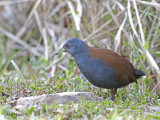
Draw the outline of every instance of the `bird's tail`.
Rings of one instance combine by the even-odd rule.
[[[137,79],[140,78],[140,77],[145,75],[146,74],[142,71],[137,69],[135,69],[136,73],[136,77]]]

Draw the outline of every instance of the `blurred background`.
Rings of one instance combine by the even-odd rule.
[[[148,0],[144,1],[138,0],[5,0],[0,0],[0,65],[1,73],[4,74],[10,71],[14,71],[17,64],[23,75],[26,76],[26,71],[30,71],[35,70],[38,76],[46,74],[48,78],[54,78],[58,72],[66,74],[66,70],[76,74],[76,65],[72,57],[68,54],[64,53],[58,57],[54,55],[62,46],[65,41],[74,37],[84,40],[89,46],[96,47],[107,48],[112,50],[127,58],[137,68],[145,71],[147,79],[145,79],[148,88],[153,91],[159,88],[158,87],[160,82],[160,72],[159,68],[160,64],[160,4],[158,0]]]

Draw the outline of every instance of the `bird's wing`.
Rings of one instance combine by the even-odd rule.
[[[108,49],[98,48],[94,48],[88,47],[89,52],[93,59],[94,58],[98,58],[102,60],[106,63],[115,71],[116,77],[116,81],[122,85],[126,85],[132,82],[137,82],[135,75],[136,75],[135,70],[133,66],[128,60],[114,52]]]

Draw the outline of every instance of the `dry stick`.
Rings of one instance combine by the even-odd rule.
[[[23,80],[24,82],[25,79],[18,66],[14,61],[15,60],[11,60],[11,62],[15,69],[18,73],[18,74],[22,81]]]
[[[133,2],[133,3],[136,14],[136,16],[137,18],[140,31],[140,33],[142,42],[142,44],[140,40],[139,44],[140,42],[144,47],[145,43],[145,40],[142,26],[140,19],[140,16],[139,15],[137,6],[135,0]],[[138,35],[138,34],[137,33],[137,35]]]
[[[147,49],[146,52],[144,48],[143,48],[146,53],[148,60],[149,62],[150,60],[150,62],[153,67],[153,73],[155,73],[157,78],[157,81],[160,82],[160,70],[157,64],[150,53],[149,52]],[[135,1],[133,1],[134,6],[136,13],[136,15],[137,17],[140,30],[141,36],[142,41],[144,42],[145,41],[144,35],[141,22],[140,19],[137,6]],[[139,39],[139,44],[141,42]],[[143,42],[143,46],[144,46],[144,44]]]
[[[67,54],[64,54],[61,58],[54,60],[50,65],[45,68],[45,71],[47,71],[52,68],[53,64],[54,65],[65,58]],[[42,72],[44,71],[40,72],[40,74],[44,73]]]
[[[155,29],[153,40],[152,38],[151,49],[153,47],[155,42],[156,42],[158,36],[159,38],[159,35],[157,35],[160,25],[160,21],[159,18],[156,26],[156,31]],[[160,15],[159,16],[160,18]]]
[[[129,19],[131,26],[131,27],[135,34],[136,30],[135,32],[134,29],[135,31],[132,18],[130,12],[128,12]],[[123,30],[123,31],[125,34],[128,40],[130,40],[130,43],[133,44],[134,42],[133,41],[133,37],[132,36],[127,34],[126,30]],[[141,58],[140,61],[142,65],[145,69],[145,71],[147,71],[145,65],[142,60]],[[129,10],[130,5],[128,8]],[[130,3],[129,2],[129,4],[130,4]],[[136,26],[137,26],[137,25],[136,24]]]
[[[109,4],[106,4],[106,9],[107,7],[108,11],[112,17],[114,22],[115,22],[118,27],[120,24],[117,18],[118,17],[115,17],[114,13],[113,13],[111,8],[110,8]],[[107,1],[107,3],[108,3],[108,2]],[[123,8],[123,10],[124,10],[124,9]]]
[[[74,9],[74,7],[72,3],[72,2],[67,0],[68,7],[70,8],[72,14],[75,24],[77,31],[81,30],[80,29],[81,18],[82,14],[82,9],[83,11],[82,6],[80,0],[77,0],[77,9],[78,13],[77,15]]]
[[[95,24],[98,23],[99,20],[105,16],[109,14],[108,12],[107,13],[105,12],[105,13],[103,13],[104,12],[104,8],[103,7],[101,11],[99,11],[99,13],[89,22],[89,24]],[[84,36],[87,36],[88,34],[87,30],[85,28],[83,24],[81,24],[81,28],[82,30],[81,31],[83,31],[84,34]],[[99,35],[96,34],[97,35],[90,38],[90,39],[96,39],[96,37],[98,37]],[[108,32],[109,30],[106,31],[106,32],[102,33],[102,35],[107,33],[106,32]],[[119,27],[119,26],[116,26],[116,28],[113,29],[113,30]],[[110,31],[112,31],[111,29]],[[102,14],[102,15],[101,14]],[[112,28],[111,28],[112,29]]]
[[[154,19],[152,23],[151,27],[148,34],[147,40],[148,42],[151,38],[152,33],[154,29],[156,18],[157,17],[154,17]],[[158,11],[157,11],[155,16],[156,16],[158,15]],[[160,26],[156,27],[159,28],[159,27]]]
[[[123,32],[129,41],[132,46],[134,46],[131,44],[134,44],[135,47],[135,45],[133,41],[133,36],[127,34],[127,32],[124,28],[123,31]],[[140,61],[142,65],[145,70],[146,72],[147,70],[144,63],[142,59],[140,59]],[[132,57],[130,58],[132,59]],[[133,60],[131,60],[131,61],[132,61]]]
[[[125,12],[125,16],[124,19],[119,28],[116,35],[115,36],[114,44],[115,48],[115,49],[113,50],[117,52],[121,42],[121,34],[125,24],[127,20],[127,12]],[[112,11],[108,5],[107,6],[109,7],[107,7],[110,12],[111,10],[111,15],[113,18],[116,24],[119,26],[120,23],[119,23],[117,19],[114,15]],[[115,2],[119,7],[122,11],[125,10],[125,7],[117,1],[118,2]]]
[[[129,41],[130,39],[131,43],[135,43],[133,41],[133,37],[132,39],[131,36],[129,38],[126,31],[124,29],[123,31],[128,39]],[[140,61],[142,65],[145,70],[146,72],[147,70],[143,61],[142,60],[141,58]],[[140,16],[140,19],[142,17],[146,10],[144,11],[143,12]],[[137,27],[138,23],[136,21],[135,25],[135,29]]]
[[[58,59],[55,55],[54,58],[53,62],[50,64],[50,65],[45,68],[45,71],[47,71],[52,68],[52,66],[59,62],[60,61],[64,59],[67,54],[64,53],[61,57],[61,58]],[[60,48],[62,48],[65,41],[58,47]],[[51,32],[48,32],[51,37],[52,39],[53,37],[53,36]],[[47,23],[46,25],[46,29],[48,27]],[[54,46],[58,46],[55,44],[54,44]],[[40,72],[41,75],[43,72]],[[56,52],[56,49],[55,50]],[[56,47],[56,48],[57,48],[57,47]]]
[[[25,2],[29,2],[32,1],[33,2],[35,0],[13,0],[15,1],[11,0],[9,1],[2,1],[0,2],[0,6],[3,6],[16,4]]]
[[[48,42],[47,38],[46,29],[45,27],[42,27],[41,23],[37,10],[35,10],[34,13],[38,27],[43,38],[44,42],[44,46],[45,50],[44,49],[45,58],[48,62],[49,56],[48,50],[49,52]]]
[[[97,9],[96,5],[97,5],[94,0],[92,0],[91,2],[90,0],[91,7],[92,5],[91,10],[91,15],[90,15],[92,19],[95,15],[96,13],[97,15]],[[91,22],[91,27],[92,31],[95,31],[96,27],[97,29],[97,24],[95,22],[94,24],[92,20]]]
[[[65,67],[63,66],[65,65],[62,65],[58,64],[57,67],[58,67],[64,71],[65,71],[69,70]]]
[[[155,61],[151,55],[148,50],[145,50],[141,40],[139,37],[137,32],[135,28],[134,27],[132,18],[130,8],[130,0],[128,0],[128,11],[129,19],[131,26],[132,29],[134,34],[135,34],[142,50],[143,50],[144,54],[145,55],[148,62],[152,71],[152,72],[156,74],[157,80],[159,83],[160,79],[160,71],[158,66]],[[136,14],[138,21],[139,27],[141,27],[140,29],[141,35],[141,36],[144,42],[144,37],[142,27],[139,16],[139,15],[135,1],[132,3],[134,3],[134,7],[136,12]]]
[[[99,34],[92,37],[91,39],[95,39],[96,37],[101,36],[104,34],[107,34],[105,33],[113,30],[119,28],[120,23],[119,22],[117,19],[117,17],[115,17],[115,16],[110,7],[110,5],[109,7],[107,3],[106,6],[108,10],[110,12],[106,14],[104,14],[101,16],[100,15],[104,10],[103,8],[98,14],[98,15],[95,15],[97,16],[92,19],[93,23],[99,22],[98,21],[99,19],[110,13],[112,17],[113,17],[113,19],[115,22],[117,26],[114,27],[108,30],[104,33],[99,33]],[[115,4],[117,4],[122,11],[125,9],[123,5],[120,5],[122,4],[116,1],[115,2],[114,0]],[[121,26],[120,29],[117,31],[121,31]],[[99,15],[100,17],[98,17]],[[95,22],[94,20],[95,18]]]
[[[137,2],[141,4],[146,5],[152,6],[158,8],[160,8],[160,4],[153,2],[149,2],[140,0],[136,0],[136,3]],[[131,0],[131,1],[135,1],[135,0]]]
[[[123,21],[119,28],[119,29],[115,37],[115,39],[114,43],[115,47],[114,51],[118,52],[117,51],[121,41],[121,33],[127,20],[127,15],[125,11],[125,16]]]
[[[115,39],[114,43],[116,46],[116,39],[120,39],[121,38],[121,33],[119,33],[120,34],[118,37],[118,33],[118,32],[122,30],[124,34],[127,38],[127,39],[131,41],[132,44],[133,42],[130,38],[124,27],[124,25],[127,19],[128,14],[127,13],[126,11],[125,13],[125,17],[121,25],[121,26],[118,31],[116,37],[115,35]],[[116,3],[122,11],[123,10],[126,8],[118,1],[114,1],[114,3]],[[121,46],[119,47],[120,48],[119,51],[120,49],[120,54],[122,54],[121,49],[122,51],[122,44],[122,40],[118,42],[121,42],[119,43]],[[131,47],[132,49],[132,45],[131,43]],[[116,52],[116,48],[115,46],[115,50]],[[121,29],[122,26],[123,29]],[[131,56],[131,58],[132,58],[132,57]],[[118,49],[118,48],[117,48],[117,49]]]
[[[42,33],[43,35],[41,22],[37,11],[36,9],[34,12],[34,14],[38,28],[41,34],[42,36]]]
[[[97,17],[96,15],[97,19],[95,19],[93,23],[95,23],[95,24],[100,20],[104,18],[104,16],[107,16],[109,14],[108,11],[104,13],[103,13],[104,11],[104,9],[101,10],[103,11],[99,11],[102,13],[102,15],[97,15]],[[92,22],[88,23],[91,24],[91,23]],[[99,12],[98,14],[100,14]]]
[[[49,16],[48,15],[49,20],[54,14],[55,16],[56,12],[59,12],[61,8],[65,7],[67,3],[65,1],[63,2],[62,2],[56,6],[55,7],[51,12]]]
[[[113,31],[119,28],[119,26],[114,26],[116,27],[113,27],[104,32],[102,32],[98,34],[97,34],[94,36],[89,39],[95,39],[104,35],[105,34],[111,32],[109,31]]]
[[[57,39],[54,37],[56,37],[54,31],[54,29],[49,28],[49,24],[48,26],[47,22],[45,22],[45,26],[48,33],[51,39],[52,42],[54,40],[53,45],[55,49],[55,51],[59,49],[57,43],[54,39]],[[51,77],[54,77],[57,66],[53,64],[56,60],[57,62],[58,57],[54,56],[54,55],[52,52],[53,55],[50,55],[55,57],[53,57],[53,61],[51,66],[50,64],[45,70],[47,71],[51,69],[51,73],[50,71]],[[64,70],[61,66],[60,68],[63,70]],[[42,71],[41,73],[43,73]]]
[[[32,53],[37,56],[41,56],[41,54],[34,49],[35,48],[29,47],[31,46],[27,44],[27,43],[20,39],[16,36],[11,33],[0,27],[0,33],[2,33],[12,40],[12,41],[16,42],[21,45]]]
[[[45,58],[48,62],[49,56],[49,52],[48,54],[49,49],[47,37],[46,29],[45,26],[42,30],[42,33],[44,34],[42,34],[44,42],[45,52]]]
[[[85,38],[84,41],[86,41],[92,37],[92,36],[96,34],[105,27],[113,21],[113,18],[110,19],[110,20],[105,23],[97,29],[92,33]],[[123,13],[124,13],[125,10],[124,10],[120,12],[115,16],[117,17],[121,15]]]
[[[58,50],[59,49],[58,44],[58,42],[56,42],[57,37],[55,33],[54,29],[53,29],[49,27],[50,25],[46,22],[45,21],[45,26],[49,36],[50,36],[51,41],[53,41],[53,43],[52,43],[54,47],[55,50]]]
[[[160,86],[160,82],[158,82],[154,87],[151,92],[151,95],[153,95],[153,94],[158,87]]]
[[[53,78],[56,68],[56,67],[58,67],[64,71],[65,71],[68,69],[66,68],[62,65],[58,64],[57,66],[55,65],[57,63],[63,59],[65,59],[63,58],[67,55],[63,55],[65,56],[62,56],[59,60],[57,56],[54,56],[53,58],[53,62],[48,66],[47,66],[45,70],[47,71],[52,68],[51,75]],[[54,46],[56,52],[59,48],[62,48],[63,44],[61,44],[58,48],[58,45],[56,41],[55,40],[56,40],[55,36],[56,37],[54,32],[53,29],[49,28],[49,26],[46,22],[45,24],[46,28],[51,39],[52,40],[53,40],[56,42],[53,42],[53,46]],[[41,73],[43,73],[42,71]]]
[[[95,24],[99,21],[102,16],[104,17],[104,15],[100,16],[104,11],[104,8],[100,9],[98,13],[94,16],[93,17],[89,23],[90,25],[91,23]]]
[[[37,0],[35,4],[28,17],[27,18],[27,19],[24,24],[23,26],[16,35],[17,36],[20,38],[25,32],[27,28],[28,25],[29,27],[28,22],[29,24],[30,20],[34,14],[35,11],[39,5],[41,1],[42,0]]]

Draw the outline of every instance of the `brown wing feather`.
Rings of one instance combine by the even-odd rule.
[[[135,75],[135,70],[133,66],[128,60],[114,52],[110,50],[101,48],[94,48],[88,47],[89,52],[92,57],[95,58],[99,58],[105,62],[115,71],[116,77],[117,82],[121,84],[123,86],[128,84],[132,82],[137,82]]]

